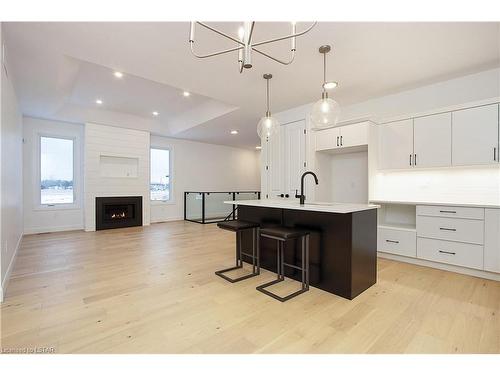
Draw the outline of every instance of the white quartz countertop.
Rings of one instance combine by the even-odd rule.
[[[370,200],[370,202],[378,204],[390,204],[413,205],[422,205],[447,206],[468,207],[491,208],[500,208],[500,204],[488,203],[469,203],[465,202],[459,203],[454,202],[432,201],[412,201],[390,200]]]
[[[343,214],[380,208],[380,205],[368,204],[333,203],[327,202],[306,202],[303,206],[296,200],[280,200],[262,199],[260,200],[249,200],[227,201],[223,203],[244,206],[248,206],[284,209],[323,212],[332,213],[339,213]]]

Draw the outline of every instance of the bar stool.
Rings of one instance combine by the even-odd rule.
[[[220,222],[216,225],[222,229],[236,232],[236,266],[214,272],[215,274],[232,283],[244,280],[256,276],[260,274],[259,247],[259,224],[237,220],[227,221]],[[246,255],[252,259],[252,273],[233,279],[223,273],[238,269],[243,268],[243,262],[242,255]],[[242,251],[242,242],[241,240],[242,232],[251,229],[252,231],[252,254],[246,253]]]
[[[282,227],[272,227],[268,228],[260,228],[260,236],[263,237],[273,239],[277,241],[277,279],[273,281],[257,286],[257,290],[278,300],[284,302],[309,290],[309,232],[303,229]],[[301,289],[286,296],[282,297],[265,289],[270,286],[281,282],[285,280],[284,271],[284,266],[290,267],[301,271]],[[289,264],[284,262],[284,246],[287,241],[301,239],[301,244],[302,254],[301,258],[302,266],[299,267],[294,264]]]

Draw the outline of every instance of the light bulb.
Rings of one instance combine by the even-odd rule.
[[[240,26],[238,30],[238,36],[241,42],[242,40],[243,42],[244,34],[244,27]]]

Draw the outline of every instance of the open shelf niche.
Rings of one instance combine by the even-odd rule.
[[[389,229],[406,230],[416,232],[416,206],[408,204],[397,204],[383,203],[378,211],[378,226]]]

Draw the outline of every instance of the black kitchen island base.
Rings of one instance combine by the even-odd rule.
[[[346,213],[336,213],[238,205],[238,219],[259,223],[262,227],[275,225],[306,228],[311,231],[309,252],[310,274],[310,285],[348,299],[352,299],[376,283],[377,273],[377,210],[373,209]],[[265,238],[260,238],[260,262],[261,267],[276,273],[276,241]],[[301,260],[300,242],[288,241],[285,248],[285,262],[300,266]],[[300,275],[295,269],[285,269],[285,276],[300,281]],[[251,248],[251,234],[244,233],[242,239],[244,248]]]

